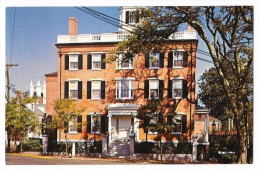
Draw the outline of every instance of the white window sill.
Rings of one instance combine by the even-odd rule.
[[[95,68],[97,69],[92,69],[90,70],[97,71],[101,70],[101,68]]]
[[[69,71],[78,71],[80,69],[69,69]]]
[[[183,69],[185,67],[171,67],[174,69]]]
[[[101,98],[91,98],[91,100],[101,100]]]
[[[67,98],[70,100],[80,100],[77,98]]]
[[[149,67],[149,69],[161,69],[158,67]]]
[[[135,98],[116,98],[116,100],[133,100]]]
[[[79,132],[76,131],[72,131],[74,132],[68,132],[68,134],[77,134]]]
[[[148,132],[148,135],[157,135],[159,133],[155,132]]]
[[[91,132],[91,134],[97,134],[95,135],[100,134],[102,133],[99,132]]]
[[[173,97],[172,99],[178,100],[182,99],[182,97]]]
[[[179,135],[183,133],[179,132],[173,132],[170,134],[178,134]]]
[[[134,68],[118,68],[115,70],[134,70]]]

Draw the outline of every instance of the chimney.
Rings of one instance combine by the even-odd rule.
[[[72,17],[70,18],[69,19],[69,35],[77,35],[77,22],[76,18]]]
[[[190,31],[194,30],[194,28],[188,24],[187,30]]]

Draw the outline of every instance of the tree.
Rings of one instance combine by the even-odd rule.
[[[15,145],[15,150],[16,148],[16,142],[20,140],[20,152],[22,152],[22,143],[25,139],[29,131],[33,131],[32,132],[36,131],[39,126],[39,120],[37,116],[31,111],[25,105],[32,102],[36,99],[29,98],[28,93],[22,93],[18,91],[17,92],[17,98],[12,98],[6,105],[5,130],[6,128],[8,139],[8,152],[10,149],[10,141],[13,140]]]
[[[78,106],[77,101],[68,99],[56,99],[54,102],[54,109],[55,113],[53,114],[52,123],[48,124],[47,128],[51,130],[58,130],[59,132],[59,143],[61,140],[61,131],[63,130],[68,131],[68,123],[74,119],[78,117],[78,115],[84,111],[85,109],[84,107],[80,106]],[[77,123],[77,125],[75,125],[77,128],[82,126],[82,123]],[[66,143],[66,155],[67,153],[67,141]]]
[[[182,24],[186,23],[195,29],[203,42],[205,43],[220,79],[220,83],[223,87],[224,93],[228,102],[229,102],[231,111],[234,115],[234,119],[237,132],[237,137],[239,144],[238,163],[246,163],[247,153],[247,147],[246,149],[248,132],[247,127],[248,123],[249,107],[248,95],[250,92],[247,85],[252,83],[252,79],[247,79],[248,75],[252,75],[251,70],[253,59],[253,51],[252,47],[253,33],[253,7],[249,6],[230,6],[216,7],[212,6],[202,7],[171,7],[154,7],[147,9],[141,10],[142,23],[137,26],[128,40],[118,44],[117,53],[127,50],[135,54],[152,50],[157,50],[161,48],[163,43],[169,39],[178,29]],[[229,64],[230,69],[227,69],[226,64]]]

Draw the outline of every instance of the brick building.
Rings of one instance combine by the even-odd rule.
[[[46,107],[47,115],[53,115],[53,100],[57,98],[64,98],[75,99],[79,103],[86,106],[88,108],[74,120],[68,124],[68,130],[63,132],[60,139],[64,141],[66,136],[70,141],[81,142],[86,142],[86,137],[91,140],[95,135],[99,140],[102,134],[107,134],[109,138],[109,144],[115,140],[128,140],[130,134],[135,134],[136,141],[141,141],[145,140],[146,136],[143,129],[139,128],[139,121],[136,116],[141,105],[146,103],[150,99],[152,94],[157,98],[161,99],[161,103],[165,106],[162,113],[163,117],[163,122],[170,122],[176,124],[176,129],[166,137],[177,142],[181,138],[185,138],[190,141],[194,116],[195,105],[194,101],[195,93],[195,68],[197,43],[196,32],[190,27],[186,30],[175,33],[168,41],[161,52],[134,55],[132,61],[123,61],[122,59],[125,54],[113,54],[112,52],[118,43],[128,38],[130,33],[120,29],[116,32],[112,33],[94,34],[77,34],[77,20],[74,18],[69,18],[69,31],[67,35],[58,35],[56,44],[57,52],[57,59],[58,73],[46,74],[47,102]],[[136,8],[132,7],[123,7],[119,9],[120,19],[129,25],[123,26],[131,30],[131,25],[138,24],[139,20],[136,16]],[[116,61],[109,63],[104,63],[103,59],[114,55],[116,56]],[[157,132],[148,132],[148,140],[153,141],[157,136]],[[82,122],[82,128],[78,130],[75,126],[77,122]],[[167,117],[172,112],[177,112],[175,118]],[[156,115],[150,121],[155,123],[159,121]],[[174,111],[172,106],[175,106],[176,110]],[[167,138],[163,136],[163,141]]]

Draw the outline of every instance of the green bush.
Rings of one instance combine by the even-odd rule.
[[[23,141],[22,148],[23,146],[23,151],[42,151],[42,143],[41,139],[30,139],[28,140],[24,142]]]
[[[237,162],[237,156],[233,154],[225,154],[219,157],[219,162],[224,164],[233,163]]]
[[[165,154],[191,154],[192,152],[192,147],[190,143],[178,143],[176,147],[173,142],[165,142],[167,143],[162,143],[162,153]],[[159,143],[149,142],[141,142],[139,143],[135,143],[135,153],[145,153],[143,154],[152,153],[160,153],[161,151],[160,145]]]
[[[153,142],[136,142],[134,148],[135,153],[145,153],[145,154],[149,153],[153,153],[154,151],[153,152],[155,145]]]

